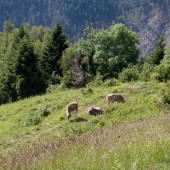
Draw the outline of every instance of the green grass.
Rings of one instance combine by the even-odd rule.
[[[13,169],[25,169],[26,167],[29,169],[164,169],[169,168],[169,163],[170,159],[169,154],[170,138],[168,137],[170,130],[170,126],[167,121],[169,119],[170,108],[168,104],[164,104],[161,95],[161,90],[165,87],[164,83],[147,82],[149,83],[137,82],[138,83],[120,84],[116,86],[101,86],[97,87],[89,86],[83,89],[69,90],[64,91],[60,90],[44,95],[34,97],[17,102],[0,106],[0,158],[0,164],[6,164]],[[120,92],[127,102],[118,105],[114,104],[109,108],[106,103],[105,96],[109,93]],[[79,109],[78,116],[73,114],[69,123],[66,119],[65,114],[66,104],[76,100],[79,104]],[[98,116],[90,116],[86,114],[87,110],[89,106],[99,106],[103,108],[105,114]]]

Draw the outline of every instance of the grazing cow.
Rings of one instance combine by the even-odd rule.
[[[106,96],[106,100],[109,107],[110,105],[110,103],[114,103],[115,102],[120,103],[124,103],[125,101],[123,97],[121,95],[117,94],[109,94]]]
[[[76,110],[77,113],[78,111],[78,103],[77,102],[73,102],[71,103],[66,107],[66,111],[67,115],[66,114],[68,121],[71,116],[71,112],[72,112]]]
[[[103,112],[102,109],[99,107],[89,107],[87,113],[87,114],[96,116],[97,115],[103,114],[101,113]]]

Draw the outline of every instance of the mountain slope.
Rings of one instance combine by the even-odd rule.
[[[97,1],[73,0],[69,1],[63,0],[59,0],[49,1],[51,0],[42,1],[32,0],[28,2],[19,0],[15,1],[14,0],[8,1],[0,0],[0,23],[2,23],[6,20],[10,20],[17,26],[24,22],[29,22],[31,26],[36,25],[41,25],[45,26],[54,27],[58,22],[63,25],[67,34],[71,40],[75,40],[80,37],[83,31],[85,24],[89,23],[93,23],[94,27],[99,28],[107,27],[112,21],[125,23],[128,27],[137,32],[141,42],[140,46],[142,55],[146,54],[152,49],[155,42],[159,37],[161,33],[164,33],[166,36],[168,44],[170,40],[169,34],[170,30],[170,23],[169,25],[170,17],[170,2],[167,0],[144,0],[140,1],[136,0],[131,0],[123,1],[119,0]],[[1,29],[2,31],[2,24]]]

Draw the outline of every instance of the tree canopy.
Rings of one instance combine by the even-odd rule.
[[[130,64],[134,64],[138,61],[139,51],[137,47],[139,41],[135,33],[129,30],[125,25],[121,24],[114,24],[114,22],[111,26],[104,30],[103,29],[99,30],[96,30],[92,28],[88,27],[85,30],[85,37],[79,40],[75,46],[75,51],[81,55],[83,59],[82,60],[82,67],[88,72],[92,74],[96,74],[96,72],[98,72],[106,78],[115,77],[117,77],[118,73],[119,72],[125,67],[126,67]]]

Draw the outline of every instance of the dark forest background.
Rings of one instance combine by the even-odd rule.
[[[162,33],[166,34],[167,40],[165,41],[169,41],[169,32],[170,24],[169,26],[170,16],[170,1],[166,0],[124,0],[99,0],[101,1],[93,0],[52,0],[31,0],[27,1],[19,0],[0,0],[0,23],[3,23],[4,21],[9,20],[14,23],[16,27],[20,27],[23,22],[28,22],[32,26],[38,25],[47,26],[51,28],[55,27],[56,23],[62,24],[64,31],[67,35],[71,41],[76,41],[82,35],[83,29],[86,24],[92,23],[95,28],[105,28],[109,26],[113,21],[117,23],[123,23],[138,34],[140,41],[141,54],[144,56],[153,48],[155,40],[158,39],[160,34]],[[1,24],[0,26],[0,30],[3,29]]]

